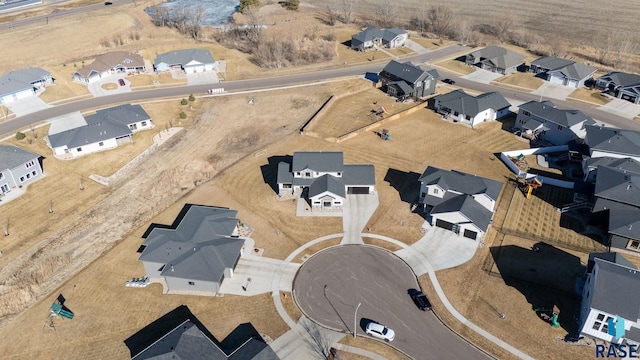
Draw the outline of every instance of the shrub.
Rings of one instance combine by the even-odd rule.
[[[193,94],[190,94],[188,99],[190,102],[194,102],[195,100],[195,98]]]
[[[16,135],[16,139],[19,140],[23,140],[26,136],[25,134],[21,132],[17,132]]]
[[[184,111],[181,111],[179,115],[179,118],[182,119],[186,119],[187,115]]]
[[[182,99],[180,104],[183,105],[187,105],[188,103],[187,99],[183,99],[185,98]]]

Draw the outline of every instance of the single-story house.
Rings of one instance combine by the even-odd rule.
[[[363,51],[374,47],[375,46],[384,46],[390,48],[403,47],[409,34],[404,30],[399,28],[381,29],[374,27],[368,27],[363,31],[352,36],[350,47],[351,49]]]
[[[630,158],[618,158],[607,156],[602,157],[588,158],[583,160],[583,173],[584,175],[583,180],[586,182],[595,183],[596,179],[597,168],[600,166],[604,166],[621,170],[627,172],[640,173],[640,162]]]
[[[387,64],[379,74],[379,77],[388,94],[400,98],[406,98],[413,97],[415,99],[434,94],[437,80],[439,76],[438,72],[434,69],[426,71],[415,65],[410,62],[401,63],[397,61],[393,60]]]
[[[595,120],[578,110],[567,110],[559,109],[549,100],[541,102],[537,101],[530,101],[519,106],[519,110],[516,120],[515,127],[521,131],[522,135],[534,139],[538,138],[549,142],[555,145],[563,145],[576,140],[586,138],[586,126],[595,124]]]
[[[631,158],[640,162],[640,131],[637,131],[599,126],[593,126],[587,125],[584,143],[589,146],[590,156],[593,158],[605,156],[619,158]]]
[[[524,64],[526,56],[510,50],[497,46],[489,46],[475,51],[474,51],[466,55],[465,60],[466,64],[476,66],[482,69],[503,74],[508,74],[516,72],[520,66]]]
[[[509,108],[511,105],[500,93],[496,92],[485,93],[474,97],[468,94],[462,90],[458,89],[445,94],[434,97],[434,109],[439,113],[455,122],[460,122],[469,125],[473,127],[483,122],[496,120],[510,114]]]
[[[187,204],[171,226],[152,224],[144,234],[141,254],[138,260],[142,262],[147,276],[151,282],[158,281],[165,284],[164,293],[173,294],[217,295],[224,279],[233,277],[234,270],[243,252],[244,240],[238,237],[238,226],[237,211],[221,207]]]
[[[597,69],[587,65],[571,60],[547,56],[542,56],[535,60],[530,64],[529,71],[541,78],[552,83],[578,88],[584,86],[584,81],[591,79]]]
[[[11,145],[0,145],[0,198],[5,194],[15,188],[25,186],[43,177],[43,171],[41,162],[42,156]]]
[[[605,341],[614,344],[631,344],[636,346],[640,345],[640,301],[640,270],[621,255],[617,253],[591,253],[589,257],[585,282],[582,292],[579,325],[581,334]]]
[[[187,49],[181,50],[173,51],[157,55],[154,61],[154,68],[156,72],[162,72],[177,69],[181,70],[188,74],[209,71],[214,71],[216,68],[216,62],[209,50],[199,49]]]
[[[596,82],[597,86],[607,92],[612,92],[617,98],[629,101],[635,104],[640,104],[640,75],[621,72],[610,72],[598,78]]]
[[[497,181],[453,170],[448,171],[429,166],[419,178],[420,188],[419,204],[423,206],[424,211],[429,213],[431,220],[431,225],[441,227],[470,239],[477,240],[483,237],[492,221],[495,204],[503,184]]]
[[[105,109],[99,110],[94,114],[85,117],[86,125],[48,135],[48,142],[55,155],[66,155],[75,158],[97,152],[115,148],[124,143],[131,142],[133,133],[155,127],[150,117],[140,105],[127,104]]]
[[[195,359],[224,360],[280,360],[277,355],[251,323],[245,323],[238,325],[223,341],[218,341],[191,311],[187,306],[181,305],[145,327],[124,341],[125,344],[129,349],[132,360]]]
[[[91,64],[85,66],[73,73],[73,79],[78,82],[85,83],[90,83],[98,80],[106,76],[117,74],[127,75],[128,74],[146,72],[146,67],[145,62],[142,56],[131,52],[123,51],[115,51],[97,56]]]
[[[347,194],[371,194],[375,192],[375,175],[374,166],[366,164],[350,165],[344,165],[342,152],[294,152],[292,163],[282,162],[278,164],[277,180],[279,195],[288,195],[298,193],[307,198],[312,207],[318,209],[334,209],[343,207]]]
[[[14,71],[1,76],[0,77],[0,104],[6,104],[17,100],[36,95],[36,90],[46,87],[46,85],[53,84],[53,79],[50,73],[40,68],[28,68],[22,70]]]

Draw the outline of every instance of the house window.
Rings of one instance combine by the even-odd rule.
[[[23,175],[21,178],[20,176],[20,181],[23,182],[25,181],[25,179]]]
[[[421,194],[421,197],[425,197],[426,195],[425,191],[424,193],[423,191]]]
[[[292,184],[284,184],[281,186],[285,189],[290,189],[292,186]]]
[[[522,113],[524,116],[530,116],[530,112],[526,111],[523,110]]]
[[[34,164],[34,161],[30,161],[25,164],[26,168],[30,168],[30,167],[34,166],[35,162]]]
[[[433,193],[436,194],[438,194],[438,189],[433,189]]]
[[[338,171],[337,176],[341,176],[342,174],[343,173],[339,172]]]
[[[27,173],[26,176],[27,179],[30,179],[31,175],[30,173]]]
[[[0,179],[3,179],[4,177],[3,173],[0,173]]]
[[[32,171],[32,175],[35,176],[37,175],[37,173],[34,169],[34,171]]]
[[[141,122],[141,126],[147,126],[147,122],[146,121],[142,121],[144,122]]]
[[[309,178],[310,176],[311,178],[311,172],[305,172],[305,175],[304,176]]]
[[[188,284],[192,286],[196,285],[195,284],[195,282],[191,281],[189,281]]]
[[[300,172],[296,172],[296,176],[300,176],[302,174]]]
[[[104,146],[104,142],[99,142],[99,146]]]
[[[82,152],[82,148],[80,147],[79,146],[76,150],[78,151],[76,152]]]
[[[636,250],[636,251],[640,250],[640,241],[634,240],[630,240],[627,246],[628,249]]]
[[[562,125],[558,125],[557,128],[558,130],[562,130],[563,128],[563,126]]]
[[[600,330],[600,328],[602,324],[603,323],[598,322],[594,322],[593,327],[592,325],[592,330]]]

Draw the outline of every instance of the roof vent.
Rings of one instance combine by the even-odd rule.
[[[626,189],[629,190],[631,189],[631,185],[629,184],[628,184]]]
[[[631,230],[632,229],[632,225],[634,224],[629,224],[628,226],[628,230]]]
[[[174,272],[174,267],[175,266],[171,265],[171,271]]]

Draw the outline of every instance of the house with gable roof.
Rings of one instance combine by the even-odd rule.
[[[209,50],[201,49],[185,49],[183,50],[177,50],[157,55],[154,61],[154,68],[156,72],[162,72],[176,69],[181,70],[188,74],[217,70],[217,66],[216,61]]]
[[[519,106],[519,110],[516,120],[515,127],[521,131],[522,135],[534,139],[541,139],[549,142],[555,145],[564,145],[576,140],[586,138],[586,126],[595,124],[595,120],[578,110],[567,110],[559,109],[549,100],[541,102],[537,101],[530,101]]]
[[[50,73],[40,68],[29,68],[11,72],[4,75],[0,76],[0,104],[6,104],[21,99],[36,95],[36,91],[53,83],[53,79]]]
[[[441,115],[454,121],[469,125],[473,127],[483,122],[492,121],[503,117],[510,114],[509,108],[511,105],[500,93],[496,92],[485,93],[474,97],[464,92],[464,90],[458,89],[445,94],[439,95],[434,98],[434,109]]]
[[[615,97],[629,101],[635,104],[640,104],[640,75],[615,71],[617,72],[611,72],[601,76],[595,81],[598,88],[602,89],[606,92],[612,92]]]
[[[85,117],[86,125],[81,126],[53,134],[49,134],[47,141],[56,156],[61,156],[65,158],[75,158],[97,152],[115,148],[122,144],[131,142],[133,133],[143,130],[152,129],[154,125],[150,117],[140,105],[127,104],[96,111],[96,113]]]
[[[42,156],[11,145],[0,145],[0,198],[11,191],[16,188],[25,186],[43,177],[43,171],[41,162]]]
[[[383,46],[391,48],[403,47],[409,34],[404,30],[399,28],[381,29],[374,27],[369,27],[362,31],[352,36],[350,47],[355,50],[363,51],[378,46]]]
[[[92,63],[81,68],[73,73],[73,79],[78,82],[85,84],[100,80],[103,77],[115,74],[121,74],[125,75],[135,73],[142,73],[146,71],[146,67],[144,59],[140,55],[126,51],[114,51],[97,56]]]
[[[301,194],[303,198],[307,199],[312,207],[316,209],[333,209],[342,208],[348,194],[371,194],[375,192],[375,173],[373,165],[365,164],[344,164],[342,152],[295,152],[291,164],[282,161],[278,165],[277,180],[279,195]]]
[[[466,55],[465,60],[466,64],[475,66],[488,71],[504,74],[504,75],[516,72],[518,68],[524,64],[526,56],[498,46],[490,46],[474,51]]]
[[[571,60],[548,56],[542,56],[530,63],[529,71],[541,78],[552,83],[578,88],[584,86],[585,81],[592,78],[597,69],[587,65]]]
[[[640,345],[640,301],[640,270],[619,253],[590,253],[588,262],[585,283],[583,287],[579,321],[579,333],[614,344],[628,343],[626,344]]]
[[[416,99],[430,95],[435,94],[436,83],[439,76],[438,72],[434,69],[426,71],[415,65],[410,62],[401,63],[397,61],[393,60],[387,64],[379,74],[379,78],[385,91],[390,95],[400,98],[408,98],[412,97]]]
[[[591,158],[603,157],[605,156],[619,158],[631,158],[640,162],[640,131],[614,128],[602,126],[586,126],[586,134],[584,142],[589,148]]]
[[[163,284],[165,294],[184,294],[213,295],[217,294],[224,279],[233,277],[233,272],[243,252],[244,239],[239,238],[238,231],[239,219],[236,218],[237,210],[212,206],[186,204],[171,226],[152,224],[144,234],[141,254],[138,260],[142,262],[147,276],[151,282],[159,282]]]
[[[477,240],[483,237],[492,221],[495,205],[503,184],[497,181],[468,174],[454,170],[450,171],[428,166],[424,173],[419,177],[420,189],[419,203],[430,216],[431,225],[443,228],[470,239]]]
[[[586,182],[595,183],[596,179],[597,167],[604,166],[621,170],[625,172],[640,173],[640,162],[631,158],[618,158],[607,156],[603,157],[589,158],[583,160],[583,173],[584,175],[583,180]]]

